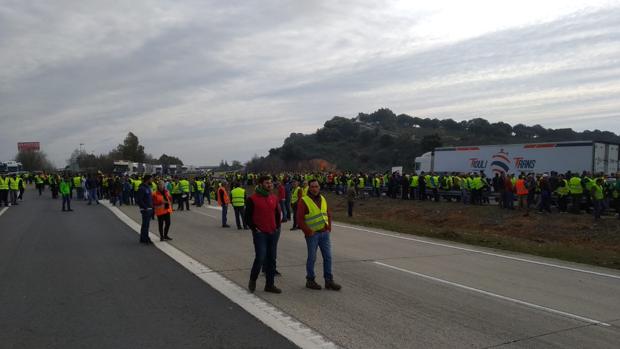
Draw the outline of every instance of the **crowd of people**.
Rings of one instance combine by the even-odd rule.
[[[62,196],[62,211],[70,213],[72,199],[98,204],[100,199],[106,199],[113,205],[137,205],[142,217],[140,243],[150,244],[149,231],[150,222],[156,218],[161,242],[170,240],[171,215],[175,211],[191,211],[190,206],[201,207],[207,202],[221,207],[221,226],[228,229],[228,206],[232,205],[237,230],[251,230],[255,253],[248,285],[249,291],[254,292],[259,274],[263,271],[266,277],[265,292],[281,293],[275,282],[275,276],[280,275],[276,265],[278,243],[283,223],[292,220],[291,230],[302,229],[307,245],[306,287],[317,290],[322,288],[315,280],[314,266],[318,249],[323,257],[323,273],[326,289],[340,290],[341,286],[334,282],[331,266],[331,211],[322,192],[327,191],[346,196],[349,217],[353,214],[353,204],[356,200],[368,198],[457,202],[474,205],[494,205],[507,210],[517,209],[527,217],[531,209],[551,213],[554,206],[561,213],[592,212],[595,219],[600,219],[603,212],[615,210],[620,220],[620,176],[610,176],[566,173],[522,174],[516,175],[500,173],[489,179],[482,173],[409,173],[344,173],[322,172],[265,174],[244,173],[206,174],[181,176],[121,175],[106,175],[99,172],[87,174],[48,174],[0,175],[0,204],[15,205],[22,199],[26,184],[34,184],[40,196],[48,186],[54,199]],[[252,195],[247,195],[246,188],[254,188]]]

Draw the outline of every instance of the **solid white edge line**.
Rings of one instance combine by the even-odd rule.
[[[410,274],[437,282],[474,292],[482,294],[514,303],[551,313],[597,325],[607,326],[611,326],[610,324],[597,320],[592,319],[574,314],[554,309],[520,300],[486,291],[461,284],[449,281],[424,274],[419,273],[391,265],[376,261],[372,263],[395,270]]]
[[[469,248],[454,246],[449,244],[427,241],[420,239],[395,235],[393,234],[383,233],[367,229],[352,226],[333,223],[332,226],[342,227],[388,237],[418,242],[438,246],[460,250],[475,253],[482,254],[507,259],[540,265],[573,271],[616,279],[620,279],[619,275],[605,273],[582,269],[554,264],[516,257]]]
[[[0,211],[0,215],[1,217],[3,213],[4,214],[9,208],[10,207],[5,207],[1,210]]]
[[[231,281],[168,243],[155,241],[159,238],[150,231],[150,237],[154,241],[153,245],[177,262],[206,283],[269,327],[301,348],[338,348],[336,344],[328,340],[320,334],[292,317]],[[104,202],[103,204],[123,222],[139,234],[141,226],[116,207]]]

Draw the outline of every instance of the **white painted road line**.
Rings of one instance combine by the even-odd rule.
[[[611,326],[610,324],[597,320],[592,319],[574,314],[527,302],[501,295],[475,288],[445,280],[430,276],[380,262],[376,261],[373,263],[381,266],[406,273],[430,280],[455,287],[482,294],[514,303],[522,305],[543,311],[559,315],[573,319],[597,325],[607,326]]]
[[[301,348],[337,348],[336,344],[328,340],[321,335],[290,316],[229,280],[220,274],[214,271],[173,246],[165,242],[156,242],[158,236],[150,232],[151,239],[155,241],[153,245],[166,254],[199,278],[269,327]],[[103,205],[109,209],[122,221],[139,234],[141,226],[116,207],[104,201]]]
[[[0,209],[0,215],[1,217],[3,213],[4,214],[9,208],[8,207],[4,207],[1,211]]]
[[[479,250],[475,249],[456,246],[445,243],[441,243],[397,235],[399,233],[384,233],[348,225],[333,223],[333,226],[351,229],[371,233],[377,235],[427,244],[465,251],[480,254],[506,259],[556,268],[594,275],[617,279],[620,280],[620,275],[616,275],[612,274],[599,272],[583,269],[565,266],[528,259]],[[205,206],[208,208],[221,211],[221,207],[213,206]]]
[[[474,249],[461,247],[443,243],[433,242],[415,238],[379,232],[367,229],[347,225],[343,225],[334,223],[333,226],[347,228],[355,230],[362,231],[378,235],[399,239],[406,240],[455,249],[475,253],[523,262],[546,266],[556,268],[601,276],[620,280],[620,275],[611,274],[582,269],[565,266],[528,259],[511,256]]]

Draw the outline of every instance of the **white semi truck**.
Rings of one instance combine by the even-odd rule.
[[[482,171],[488,176],[493,176],[497,173],[518,174],[522,172],[527,173],[549,173],[553,171],[564,173],[568,171],[580,174],[584,171],[595,173],[616,174],[619,170],[619,145],[592,141],[574,141],[570,142],[557,142],[468,146],[443,147],[437,148],[415,159],[415,165],[416,171],[443,173],[462,172],[477,172]]]

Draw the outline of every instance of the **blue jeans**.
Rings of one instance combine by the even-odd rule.
[[[266,285],[270,286],[274,285],[275,271],[275,263],[277,244],[275,234],[271,234],[260,232],[254,232],[252,233],[255,252],[255,257],[251,271],[250,280],[256,281],[263,266],[265,264],[266,281]]]
[[[228,206],[227,204],[223,204],[222,207],[222,226],[227,225],[227,212]]]
[[[70,204],[71,198],[70,200],[70,195],[66,194],[68,195],[63,194],[62,197],[62,210],[64,211],[66,205],[66,209],[69,210],[71,209]]]
[[[143,242],[150,240],[149,237],[149,227],[151,219],[153,215],[153,210],[151,209],[147,209],[149,210],[141,210],[142,220],[141,230],[140,235],[140,241]]]
[[[288,212],[288,210],[286,206],[286,202],[285,200],[281,200],[279,201],[282,215],[282,220],[287,220]]]
[[[97,190],[95,189],[89,189],[88,192],[89,192],[88,203],[91,204],[92,200],[95,200],[98,204]]]
[[[601,215],[604,209],[603,202],[603,200],[593,200],[594,218],[596,219],[600,219],[601,217]]]
[[[317,232],[310,236],[306,236],[307,250],[308,254],[306,266],[307,272],[307,279],[314,279],[315,277],[314,267],[316,260],[317,248],[320,248],[323,259],[323,273],[325,280],[333,280],[331,265],[332,264],[331,247],[329,232]]]

